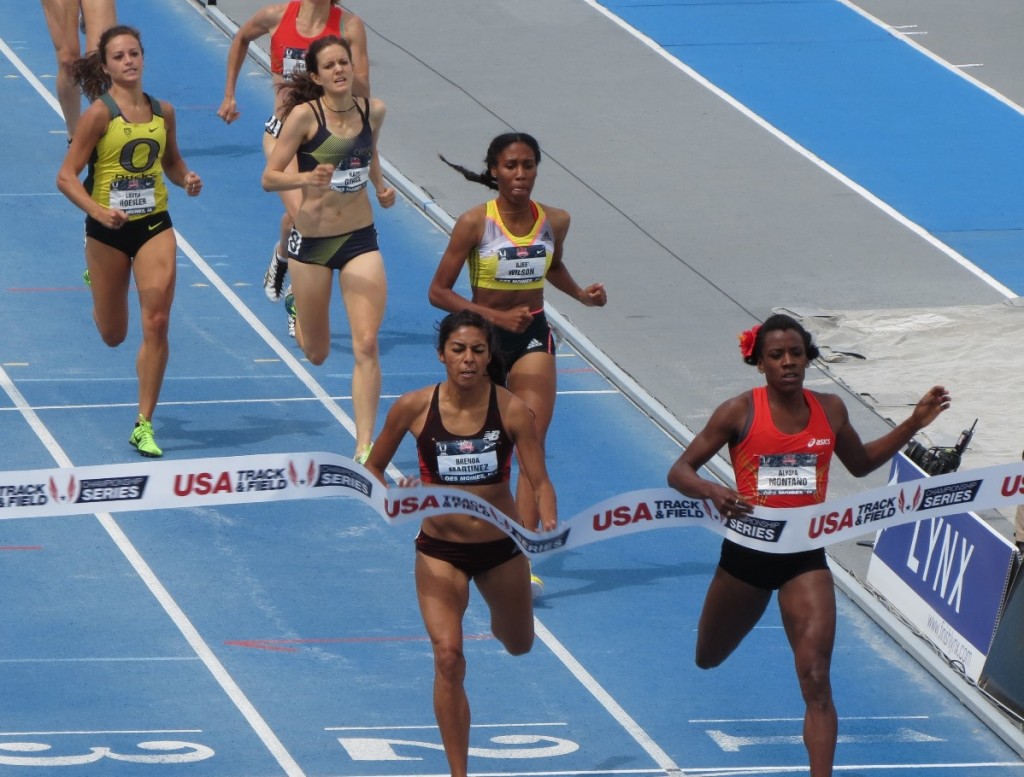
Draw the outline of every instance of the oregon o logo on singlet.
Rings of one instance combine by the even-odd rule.
[[[147,138],[136,138],[123,145],[119,158],[119,164],[127,171],[133,173],[141,173],[150,169],[160,157],[160,145],[155,140]],[[145,161],[141,164],[135,163],[136,150],[144,147],[148,151]]]
[[[144,122],[129,122],[108,91],[98,98],[107,107],[110,119],[89,160],[89,171],[84,184],[92,199],[102,206],[123,211],[132,219],[167,209],[167,191],[164,181],[161,161],[167,142],[167,128],[159,101],[145,93],[152,111],[152,118]]]

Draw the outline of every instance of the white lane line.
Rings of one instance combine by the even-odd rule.
[[[303,396],[301,397],[252,398],[235,398],[219,400],[189,400],[161,401],[159,407],[211,405],[240,405],[318,402],[320,398]],[[42,405],[31,406],[34,411],[99,410],[129,408],[137,406],[133,401],[122,403],[102,403],[80,404]],[[601,390],[576,390],[558,391],[559,396],[619,395],[622,393],[614,389],[603,389]],[[333,401],[351,401],[351,395],[333,395],[329,397]],[[399,394],[380,394],[381,400],[393,400],[399,398]],[[0,412],[21,412],[18,407],[0,407]]]
[[[292,372],[331,416],[354,437],[356,432],[354,421],[350,417],[292,353],[289,349],[274,336],[269,329],[245,304],[232,289],[210,266],[181,234],[175,229],[178,246],[182,251],[219,292],[236,312]],[[401,474],[393,465],[389,465],[387,472],[396,482],[401,478]]]
[[[96,513],[98,521],[179,630],[187,642],[278,763],[289,777],[305,777],[303,772],[203,639],[197,630],[123,532],[110,513]],[[71,467],[73,463],[25,400],[4,370],[0,368],[0,385],[18,408],[26,421],[60,467]]]
[[[9,732],[0,731],[0,736],[12,737],[33,736],[55,736],[104,735],[108,734],[127,735],[133,735],[203,733],[204,729],[148,729],[126,730],[104,730],[65,730]]]
[[[6,658],[0,659],[0,664],[66,663],[105,663],[136,662],[189,662],[198,660],[197,656],[184,656],[180,657],[165,656],[161,657],[84,657],[62,658]]]
[[[403,730],[438,730],[437,724],[426,724],[422,725],[399,725],[377,726],[344,726],[324,727],[324,731],[380,731]],[[528,723],[516,722],[509,723],[496,723],[488,724],[472,723],[471,728],[479,729],[488,728],[500,728],[549,727],[567,727],[569,722],[532,722]]]
[[[968,74],[960,70],[954,65],[910,38],[904,30],[916,28],[917,25],[890,26],[880,19],[858,6],[850,0],[837,0],[841,3],[872,23],[913,48],[919,53],[930,59],[944,68],[966,80],[972,85],[1011,109],[1020,114],[1024,115],[1024,108],[998,91]]]
[[[867,189],[856,182],[803,146],[748,107],[667,51],[661,45],[606,9],[595,0],[582,0],[685,74],[791,149],[815,165],[977,277],[1001,294],[1012,299],[1018,295],[951,247]],[[959,73],[980,88],[1020,112],[1024,111],[1018,106],[964,73],[957,70],[909,39],[903,34],[899,34],[900,38],[938,62]],[[837,0],[864,16],[877,22],[874,18],[858,9],[847,0]]]
[[[3,39],[0,37],[0,50],[25,79],[32,85],[35,90],[59,116],[63,119],[63,115],[59,103],[54,95],[47,90],[47,89],[30,69],[24,63]]]
[[[689,719],[688,723],[700,724],[723,723],[780,722],[802,722],[804,717],[764,717],[762,718],[729,718]],[[926,720],[931,717],[927,715],[898,715],[896,716],[841,716],[839,721],[868,720]]]
[[[1021,766],[1019,762],[977,762],[970,763],[890,764],[862,764],[834,767],[834,773],[839,774],[848,772],[857,775],[863,772],[876,771],[884,773],[899,770],[941,769],[952,771],[963,770],[967,777],[978,777],[977,769],[1010,769]],[[605,770],[589,770],[473,772],[471,777],[597,777],[621,775],[643,775],[658,774],[654,769],[609,769]],[[807,766],[758,766],[721,767],[695,767],[695,774],[701,777],[755,777],[759,775],[807,774]],[[447,773],[406,773],[402,774],[389,774],[388,777],[449,777]],[[380,777],[380,775],[368,774],[362,775],[352,774],[345,777]]]
[[[509,771],[495,772],[475,771],[471,773],[470,777],[601,777],[605,775],[654,775],[662,773],[656,769],[642,769],[574,770],[524,771]],[[386,777],[449,777],[449,773],[407,773],[405,774],[390,774]],[[700,771],[700,777],[714,777],[714,771]],[[380,777],[380,775],[371,775],[346,775],[346,777]]]
[[[304,772],[224,667],[193,625],[109,513],[96,513],[98,521],[179,630],[187,642],[281,767],[288,777],[305,777]],[[6,371],[0,368],[0,385],[20,411],[28,424],[60,467],[71,467],[73,463],[10,379]],[[23,72],[36,90],[59,115],[61,110],[56,100],[30,72],[0,37],[0,49],[18,70]]]
[[[535,630],[537,635],[553,654],[558,658],[583,686],[608,712],[665,773],[676,775],[686,774],[673,760],[599,683],[535,616]]]

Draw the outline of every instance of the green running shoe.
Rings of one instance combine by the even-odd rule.
[[[355,457],[355,461],[364,466],[369,457],[373,447],[373,443],[371,442],[360,450]]]
[[[544,583],[542,579],[533,573],[532,567],[532,563],[530,563],[530,578],[532,599],[536,600],[543,595],[544,587]]]
[[[83,282],[84,280],[85,285],[91,287],[91,280],[89,270],[87,267],[83,272],[82,276]]]
[[[536,600],[543,595],[544,587],[543,579],[531,573],[530,577],[532,598]]]
[[[151,421],[147,420],[143,415],[139,414],[132,434],[129,441],[143,456],[154,458],[163,456],[163,452],[155,442]]]
[[[288,335],[295,338],[296,315],[295,300],[294,295],[289,287],[288,291],[284,299],[288,322]]]

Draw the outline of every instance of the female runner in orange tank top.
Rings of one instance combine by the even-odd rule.
[[[833,451],[852,474],[861,478],[887,462],[917,433],[948,407],[951,399],[943,386],[930,388],[908,418],[880,438],[865,444],[851,424],[845,404],[839,396],[804,390],[805,371],[818,352],[809,334],[793,317],[775,315],[740,337],[744,360],[765,375],[766,387],[731,398],[719,406],[667,474],[669,485],[689,497],[710,500],[724,517],[750,515],[755,504],[783,507],[818,503],[826,498],[829,459]],[[805,709],[803,737],[809,756],[811,777],[832,776],[838,724],[830,683],[830,667],[836,627],[836,608],[832,577],[822,551],[780,555],[748,550],[727,540],[723,542],[722,558],[709,587],[698,626],[695,664],[704,669],[717,667],[736,649],[764,613],[776,588],[783,625],[793,653]],[[697,472],[725,445],[729,445],[737,480],[737,489],[701,477]],[[772,493],[773,475],[777,475],[784,456],[790,472],[797,469],[808,484],[802,489],[791,484]]]

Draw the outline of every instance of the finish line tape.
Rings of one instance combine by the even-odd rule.
[[[0,472],[0,520],[247,504],[334,497],[356,499],[371,507],[385,521],[394,525],[452,512],[469,514],[491,523],[513,538],[528,555],[537,558],[606,539],[665,527],[702,527],[748,548],[774,553],[794,553],[848,540],[885,528],[934,517],[1024,503],[1024,462],[993,466],[894,484],[802,508],[777,509],[758,507],[750,517],[725,519],[708,500],[690,499],[669,488],[634,490],[602,501],[560,523],[553,532],[530,532],[471,492],[449,487],[421,486],[386,488],[352,458],[325,452],[306,452]]]

